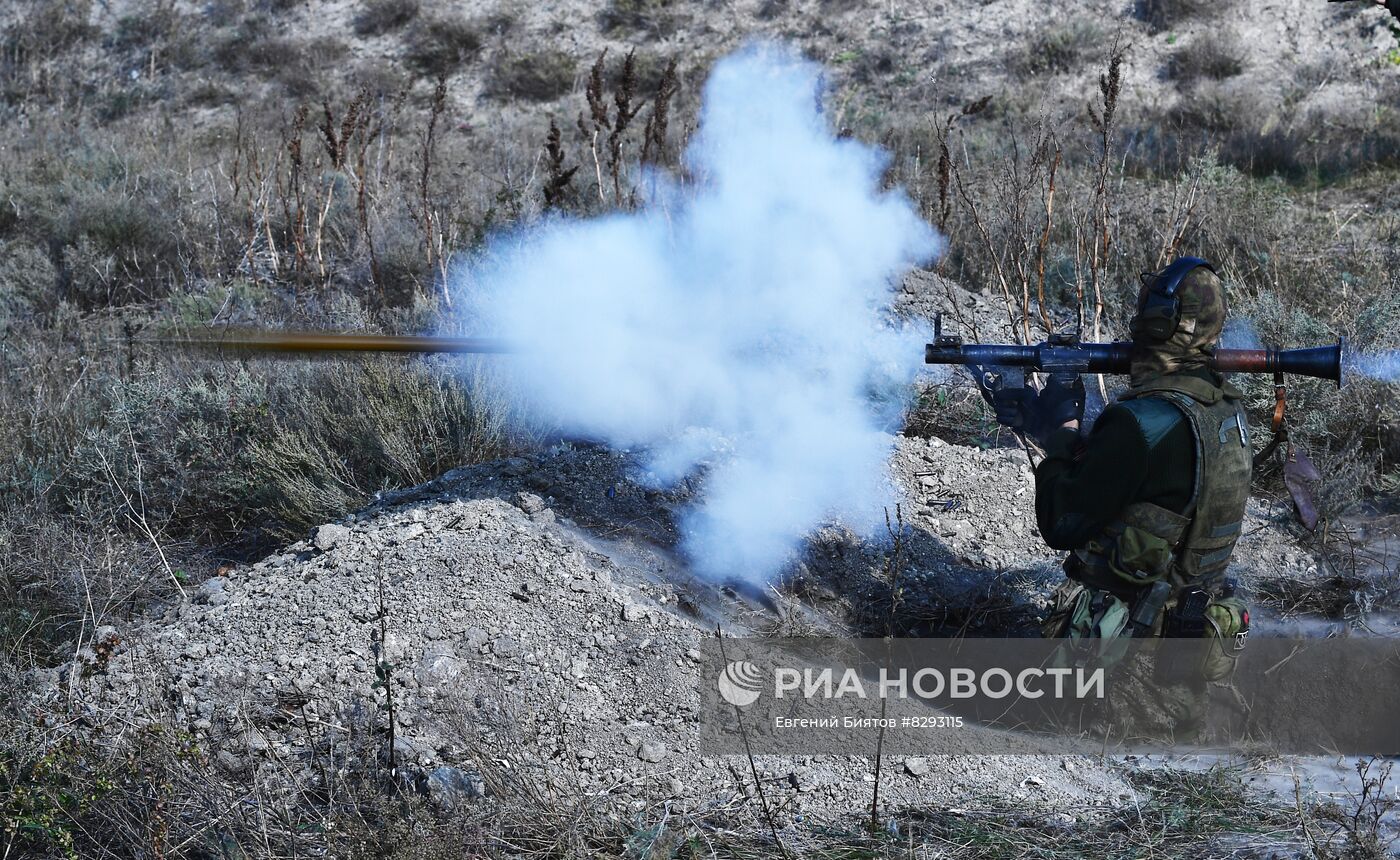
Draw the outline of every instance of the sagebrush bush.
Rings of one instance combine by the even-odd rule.
[[[1073,17],[1065,21],[1057,21],[1036,30],[1021,48],[1019,58],[1012,64],[1024,74],[1062,73],[1076,71],[1091,63],[1097,67],[1101,62],[1107,39],[1103,27],[1095,20],[1083,17]]]
[[[172,172],[148,171],[138,180],[131,180],[132,159],[99,149],[80,147],[66,158],[35,161],[7,187],[11,200],[20,207],[14,231],[43,249],[57,269],[52,291],[46,296],[33,296],[36,302],[70,301],[87,308],[160,297],[183,269],[184,245],[179,227],[169,217],[184,210]]]
[[[1244,70],[1245,51],[1236,38],[1217,32],[1200,34],[1188,44],[1174,52],[1167,61],[1167,73],[1170,78],[1187,83],[1203,78],[1221,80],[1238,75]]]
[[[603,30],[608,33],[627,31],[641,31],[664,37],[674,31],[676,24],[676,12],[673,0],[610,0],[598,18]]]
[[[1220,3],[1209,0],[1137,0],[1136,11],[1139,17],[1157,31],[1167,30],[1219,10]]]
[[[464,19],[456,17],[440,17],[429,20],[419,19],[405,36],[405,60],[409,66],[420,74],[432,77],[450,75],[477,56],[482,46],[482,36],[476,26]]]
[[[419,14],[419,3],[415,0],[366,0],[361,5],[353,20],[352,24],[355,34],[362,36],[377,36],[404,27]]]
[[[493,60],[488,91],[498,99],[521,99],[540,102],[554,100],[568,94],[574,87],[577,63],[574,57],[562,50],[545,49],[521,54],[503,54]]]
[[[43,303],[55,294],[58,284],[57,270],[48,254],[38,246],[24,241],[0,242],[0,327],[26,317],[41,307]]]

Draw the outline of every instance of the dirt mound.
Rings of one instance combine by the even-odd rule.
[[[668,796],[684,806],[742,801],[746,762],[703,755],[697,748],[701,642],[721,623],[730,635],[761,632],[865,633],[879,606],[879,571],[891,547],[880,539],[861,541],[835,524],[819,533],[782,587],[768,590],[696,580],[674,553],[674,512],[692,492],[684,485],[667,493],[650,490],[639,457],[592,446],[562,445],[546,454],[458,470],[381,503],[276,555],[201,584],[192,600],[137,631],[104,664],[69,667],[69,691],[86,702],[95,723],[149,710],[167,699],[172,720],[204,742],[221,768],[254,776],[274,794],[325,778],[316,760],[326,754],[352,769],[386,747],[387,701],[379,680],[393,689],[396,754],[404,774],[443,802],[490,792],[502,773],[527,774],[546,790],[579,789],[629,802]],[[1027,528],[1031,476],[1019,450],[980,450],[902,439],[894,456],[894,497],[907,513],[907,561],[922,625],[993,628],[1019,613],[1030,615],[1053,574],[1053,561]],[[886,769],[882,795],[895,804],[950,804],[1011,789],[1027,802],[1058,810],[1121,802],[1133,793],[1112,770],[1083,759],[947,756]],[[863,806],[874,773],[870,758],[759,759],[787,815],[841,816]],[[1000,594],[994,608],[958,615],[957,604],[992,606],[987,594]],[[947,506],[945,485],[959,487],[959,505]]]

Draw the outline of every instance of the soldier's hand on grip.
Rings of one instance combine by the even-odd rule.
[[[1038,394],[1035,390],[1021,386],[997,388],[992,393],[992,403],[998,423],[1013,430],[1027,433],[1032,432]]]
[[[1081,376],[1076,373],[1051,373],[1044,388],[1040,392],[1037,405],[1040,419],[1043,425],[1042,433],[1046,435],[1070,421],[1081,421],[1084,413],[1086,392]]]

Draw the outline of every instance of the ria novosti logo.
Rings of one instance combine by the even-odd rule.
[[[729,660],[716,681],[722,700],[739,708],[750,706],[760,698],[765,679],[771,677],[771,695],[778,700],[793,698],[827,700],[881,698],[937,700],[999,699],[1011,698],[1032,700],[1047,696],[1059,699],[1105,698],[1106,673],[1103,667],[1026,667],[1015,670],[997,667],[975,669],[959,665],[945,669],[925,666],[912,671],[904,667],[881,667],[874,677],[866,677],[854,667],[775,667],[769,675],[747,660]]]
[[[753,663],[746,661],[730,661],[718,677],[718,687],[721,698],[728,703],[737,707],[746,707],[754,703],[760,696],[762,672]]]

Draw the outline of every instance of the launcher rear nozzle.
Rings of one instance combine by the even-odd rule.
[[[1266,349],[1251,350],[1231,349],[1218,349],[1214,356],[1211,367],[1220,372],[1279,373],[1298,375],[1333,380],[1340,389],[1344,382],[1343,364],[1345,351],[1345,339],[1340,337],[1335,345],[1284,350]]]

